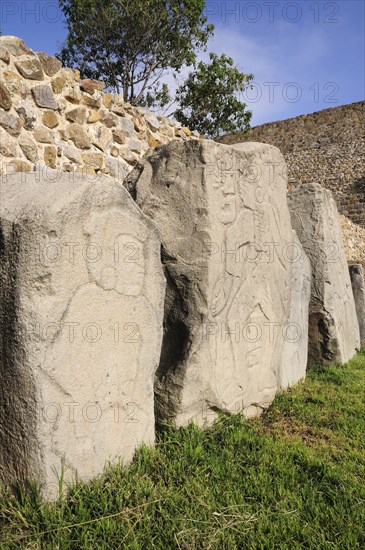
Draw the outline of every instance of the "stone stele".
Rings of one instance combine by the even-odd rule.
[[[355,303],[357,315],[360,331],[360,344],[365,347],[365,290],[364,273],[362,265],[353,263],[349,265],[349,269],[352,287]]]
[[[279,371],[279,375],[278,379],[280,388],[285,389],[301,380],[305,378],[307,364],[308,348],[308,324],[309,306],[311,283],[311,266],[308,256],[305,254],[295,231],[293,230],[291,257],[293,261],[292,272],[291,297],[291,304],[290,315],[284,340],[283,355]]]
[[[288,200],[293,226],[310,260],[312,269],[311,292],[309,315],[309,335],[308,366],[319,364],[343,363],[350,359],[355,353],[360,344],[359,335],[359,329],[348,267],[342,239],[341,229],[336,204],[330,192],[316,183],[311,183],[298,186],[295,190],[288,193]]]
[[[160,244],[155,226],[138,208],[124,189],[105,176],[87,178],[83,175],[41,171],[27,174],[19,173],[2,177],[0,221],[1,273],[0,332],[2,340],[0,362],[2,397],[0,404],[0,471],[2,480],[9,486],[32,478],[42,483],[43,496],[53,499],[58,493],[58,480],[62,475],[66,484],[75,479],[88,480],[103,471],[105,464],[116,460],[129,461],[136,447],[143,442],[150,443],[154,440],[153,380],[159,361],[161,343],[165,283],[160,258]]]
[[[244,411],[247,416],[256,415],[271,403],[279,385],[280,368],[290,380],[300,378],[305,370],[307,337],[306,326],[300,327],[303,315],[301,309],[297,317],[292,307],[293,253],[293,237],[286,197],[287,176],[285,162],[279,150],[269,145],[250,143],[228,146],[206,140],[198,142],[173,142],[147,155],[126,179],[124,184],[143,211],[155,221],[159,228],[162,242],[162,255],[167,281],[163,342],[161,360],[155,383],[155,413],[158,421],[184,425],[191,421],[204,425],[213,423],[219,410],[228,413]],[[292,358],[291,350],[283,351],[287,333],[292,337],[288,324],[292,319],[298,325],[305,352],[298,355],[299,366],[289,363],[282,367],[282,357]],[[305,255],[300,243],[296,242],[296,252]]]

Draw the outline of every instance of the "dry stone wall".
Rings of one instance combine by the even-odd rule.
[[[0,173],[29,172],[40,166],[64,172],[79,172],[92,176],[101,173],[122,180],[147,151],[175,139],[199,139],[199,134],[165,117],[155,115],[141,108],[136,108],[123,101],[121,96],[103,92],[104,84],[98,81],[80,80],[80,71],[63,68],[60,61],[42,52],[36,53],[26,47],[21,39],[4,35],[0,41]]]
[[[230,144],[245,141],[257,141],[271,144],[280,148],[288,165],[289,183],[292,188],[300,184],[316,182],[332,192],[338,206],[340,213],[348,217],[355,223],[365,227],[365,101],[355,103],[332,108],[290,119],[265,124],[253,128],[246,134],[238,133],[225,136],[219,141]]]

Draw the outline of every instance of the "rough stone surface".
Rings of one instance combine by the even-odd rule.
[[[0,105],[3,109],[8,110],[11,108],[12,104],[11,97],[9,92],[5,85],[0,82]]]
[[[69,125],[68,130],[68,135],[70,139],[75,145],[78,149],[90,149],[91,145],[90,139],[83,127],[80,125],[75,123]]]
[[[268,143],[279,147],[285,158],[288,167],[289,183],[292,187],[306,183],[317,182],[332,192],[338,206],[340,213],[351,219],[355,223],[365,228],[365,178],[364,174],[365,156],[365,100],[331,108],[289,119],[267,123],[253,128],[249,132],[226,135],[217,140],[226,143],[235,143],[247,140]]]
[[[50,146],[45,146],[44,153],[44,161],[45,163],[49,168],[56,169],[56,164],[57,152],[56,147],[49,145]]]
[[[45,111],[42,117],[42,121],[44,125],[52,129],[57,126],[58,126],[59,122],[58,118],[55,112],[53,111]]]
[[[14,137],[18,137],[20,133],[23,126],[23,120],[17,116],[0,110],[0,124],[10,135]]]
[[[53,143],[54,141],[54,136],[52,132],[49,128],[43,127],[39,127],[38,129],[37,127],[33,133],[34,138],[39,142],[42,143]]]
[[[31,138],[27,132],[24,132],[19,138],[19,145],[28,161],[35,163],[39,160],[37,143]]]
[[[15,65],[19,72],[24,78],[32,80],[43,80],[44,76],[41,64],[40,63],[37,58],[30,58],[24,57],[23,59],[19,58],[15,63]]]
[[[76,477],[85,481],[101,473],[107,461],[130,461],[137,445],[154,442],[153,382],[161,347],[164,280],[160,260],[160,246],[155,226],[138,209],[125,190],[104,176],[92,182],[81,175],[44,172],[3,176],[1,184],[0,225],[2,239],[0,329],[3,344],[0,349],[0,375],[4,399],[0,399],[0,477],[7,485],[34,477],[43,484],[43,495],[50,499],[58,495],[58,476],[63,463],[66,484]]]
[[[351,284],[342,238],[339,218],[336,204],[330,192],[317,184],[313,183],[300,186],[287,194],[293,227],[296,231],[301,242],[310,260],[312,269],[311,296],[309,314],[309,336],[308,365],[342,363],[347,361],[355,354],[355,350],[359,347],[359,330]]]
[[[15,37],[0,37],[1,80],[0,91],[0,103],[9,118],[0,113],[1,125],[15,142],[11,147],[7,136],[1,149],[9,153],[0,159],[0,173],[4,172],[9,163],[9,157],[17,158],[16,168],[29,165],[25,150],[19,147],[18,141],[21,132],[28,131],[30,139],[36,138],[38,150],[38,159],[49,159],[49,149],[45,151],[46,144],[54,144],[57,148],[57,156],[55,160],[57,170],[71,172],[83,170],[88,174],[100,171],[112,178],[128,173],[149,148],[175,139],[174,129],[175,123],[165,117],[157,117],[145,110],[135,107],[123,101],[121,96],[103,92],[104,84],[96,80],[82,81],[78,70],[62,67],[59,60],[42,52],[36,53],[26,47],[22,41]],[[85,149],[96,154],[102,151],[104,158],[101,169],[83,162],[81,154]],[[78,149],[78,154],[72,154],[70,159],[66,153],[69,147]],[[42,79],[42,81],[29,80],[31,68],[34,72],[33,76]],[[18,70],[21,65],[28,70],[27,74]],[[30,167],[35,170],[39,160]],[[137,131],[133,122],[138,119]],[[180,139],[190,139],[184,134]],[[70,128],[70,123],[78,126]],[[115,143],[113,143],[113,133],[115,133]],[[118,145],[124,146],[120,152]],[[85,92],[86,87],[92,94]],[[50,135],[48,129],[54,130]],[[198,134],[194,139],[200,139]]]
[[[291,305],[289,319],[284,337],[283,356],[279,370],[278,381],[280,388],[285,389],[301,380],[305,378],[308,352],[308,324],[309,306],[311,286],[311,266],[308,256],[304,253],[301,244],[294,230],[292,240],[293,246],[288,248],[288,257],[292,259]]]
[[[365,347],[365,292],[364,271],[362,265],[358,264],[350,264],[349,269],[352,287],[355,303],[357,316],[359,324],[360,334],[360,344]]]
[[[32,93],[35,101],[38,107],[56,110],[58,107],[57,102],[55,101],[52,89],[49,85],[45,84],[46,85],[39,85],[33,88],[32,89]]]
[[[16,143],[6,131],[1,127],[0,128],[0,153],[6,157],[15,157],[17,153],[17,145]]]
[[[62,62],[57,59],[43,52],[38,52],[38,54],[37,55],[43,68],[43,69],[47,76],[51,77],[55,75],[62,67]]]
[[[24,54],[33,55],[35,54],[26,47],[25,43],[20,38],[13,36],[0,36],[0,44],[2,48],[7,51],[10,55],[15,56],[19,56]]]
[[[283,357],[292,357],[288,350],[284,355],[284,344],[289,322],[300,324],[305,316],[305,310],[296,311],[291,291],[292,281],[296,277],[286,249],[294,239],[286,200],[286,166],[278,148],[260,144],[247,144],[236,147],[223,146],[211,141],[173,142],[149,154],[125,180],[125,184],[141,209],[158,224],[162,242],[162,256],[168,283],[165,309],[165,325],[164,340],[156,384],[156,410],[158,419],[183,425],[193,420],[199,424],[211,423],[216,417],[217,411],[232,412],[243,410],[247,416],[256,415],[270,404],[278,388],[281,368],[289,380],[303,374],[306,364],[306,353],[297,354],[302,365],[282,364]],[[304,347],[307,341],[306,325],[301,328]],[[296,291],[305,284],[299,276]],[[304,255],[302,247],[297,243],[300,254]]]

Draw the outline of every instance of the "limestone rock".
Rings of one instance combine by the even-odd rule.
[[[0,108],[1,106],[4,110],[8,110],[11,108],[12,104],[11,97],[9,91],[5,85],[0,82]]]
[[[23,77],[27,79],[34,80],[44,80],[44,74],[41,65],[39,61],[36,57],[33,58],[25,57],[23,58],[19,58],[15,63],[16,68]]]
[[[96,170],[101,170],[104,166],[104,155],[101,153],[95,152],[91,152],[93,153],[86,153],[82,155],[82,159],[86,166],[91,166]]]
[[[35,101],[38,107],[50,109],[55,110],[58,108],[57,102],[55,100],[52,89],[48,84],[43,85],[39,85],[32,88],[32,94]]]
[[[283,356],[279,370],[279,377],[278,379],[280,388],[285,389],[305,378],[308,352],[308,324],[309,306],[311,287],[311,267],[309,259],[301,245],[295,231],[293,231],[292,243],[287,249],[286,259],[292,263],[291,306],[289,320],[283,335],[284,339]]]
[[[69,85],[64,92],[64,98],[70,103],[75,104],[79,104],[81,100],[82,97],[78,88],[76,85]]]
[[[43,68],[43,69],[47,76],[51,77],[55,75],[62,67],[62,65],[61,61],[54,57],[50,56],[47,54],[43,52],[38,52],[37,55]]]
[[[16,142],[0,125],[0,154],[9,157],[13,157],[17,155],[17,147]]]
[[[81,164],[82,160],[80,152],[76,148],[69,145],[68,145],[63,148],[63,152],[66,157],[73,162],[77,164]]]
[[[11,63],[10,62],[10,56],[8,51],[0,44],[0,60],[7,64]]]
[[[119,116],[124,117],[125,115],[125,110],[123,106],[123,103],[114,103],[112,107],[112,112]],[[116,98],[115,99],[116,101]]]
[[[0,112],[0,124],[11,136],[15,137],[19,136],[24,123],[22,119],[15,115],[1,111]]]
[[[52,129],[59,125],[59,120],[55,112],[53,111],[47,111],[43,113],[42,120],[43,124],[48,127]]]
[[[74,123],[69,125],[68,130],[68,135],[70,140],[74,143],[77,148],[82,149],[90,149],[91,145],[90,139],[83,127],[84,126]]]
[[[73,89],[74,79],[74,75],[72,70],[67,68],[62,68],[51,81],[51,85],[53,90],[55,94],[59,94],[65,90],[66,94],[68,90]]]
[[[27,159],[35,164],[39,158],[38,152],[38,148],[36,143],[31,137],[28,132],[23,132],[20,136],[18,141],[19,145]]]
[[[54,137],[53,133],[49,128],[43,127],[39,127],[38,129],[37,127],[33,133],[33,137],[36,138],[34,139],[40,143],[50,143],[50,144],[54,143]]]
[[[57,152],[56,147],[49,145],[44,147],[44,161],[46,165],[50,168],[55,169],[56,167]]]
[[[34,53],[26,47],[25,43],[20,38],[13,36],[0,36],[0,46],[10,53],[9,54],[16,56],[25,55],[23,54],[30,55],[34,55]]]
[[[93,133],[92,144],[104,152],[112,140],[112,133],[110,129],[105,127],[104,125],[100,124],[93,127]]]
[[[90,123],[94,123],[100,121],[100,112],[96,110],[92,110],[89,115],[87,122]]]
[[[120,119],[119,117],[118,128],[122,129],[127,137],[137,139],[137,134],[135,131],[133,121],[130,119],[125,117],[121,117]]]
[[[87,117],[87,111],[85,107],[80,106],[76,108],[69,111],[65,114],[67,120],[81,125],[85,124]]]
[[[91,79],[85,79],[80,81],[80,89],[85,92],[91,95],[92,95],[95,93],[96,89],[94,83],[95,82]]]
[[[33,102],[29,100],[22,100],[19,105],[16,109],[16,111],[19,116],[23,121],[25,130],[34,130],[37,120],[37,116],[36,109]]]
[[[81,96],[81,102],[85,105],[93,109],[99,109],[101,106],[101,99],[102,97],[100,93],[96,93],[92,96],[87,93],[83,93]]]
[[[365,347],[365,291],[364,272],[363,268],[361,264],[350,264],[349,269],[353,293],[354,297],[357,316],[359,324],[360,334],[360,344]]]
[[[191,141],[174,141],[147,155],[126,179],[124,184],[143,211],[157,223],[162,241],[162,257],[168,282],[165,306],[164,337],[160,365],[157,373],[155,389],[157,420],[183,425],[192,420],[202,425],[214,421],[219,410],[228,413],[243,411],[248,416],[256,415],[271,403],[279,386],[282,369],[290,381],[305,370],[306,353],[297,355],[302,365],[282,364],[283,358],[293,356],[283,351],[289,322],[300,324],[305,316],[305,311],[296,312],[293,302],[298,299],[292,295],[292,281],[296,279],[292,261],[287,260],[287,248],[292,243],[293,235],[286,199],[287,176],[285,163],[279,149],[268,145],[248,143],[233,147],[221,146],[213,141]],[[303,326],[303,347],[308,338]],[[295,292],[302,284],[300,276]]]
[[[139,210],[124,189],[104,176],[95,179],[76,174],[43,171],[38,173],[13,175],[2,178],[1,187],[0,222],[4,258],[0,266],[1,293],[0,312],[1,339],[7,344],[0,347],[0,375],[4,399],[0,399],[0,476],[3,483],[12,485],[32,477],[41,483],[44,497],[51,498],[58,496],[58,478],[63,467],[66,485],[76,478],[87,481],[102,472],[107,462],[130,461],[138,445],[154,441],[153,381],[161,348],[164,279],[160,262],[160,245],[155,227]]]
[[[21,77],[13,71],[9,70],[6,70],[1,72],[1,80],[6,86],[6,87],[10,93],[20,94],[23,87],[23,81]]]
[[[144,117],[150,129],[154,132],[156,132],[160,130],[161,124],[155,115],[146,111],[144,114]]]
[[[4,169],[5,174],[12,174],[18,172],[22,172],[26,173],[31,171],[32,167],[29,163],[19,159],[14,159],[7,163],[4,163],[4,165],[5,171]]]
[[[336,204],[332,197],[331,193],[323,188],[318,183],[299,185],[295,190],[288,193],[288,200],[293,226],[310,260],[312,269],[311,296],[309,311],[309,339],[308,366],[323,364],[344,363],[352,357],[359,346],[359,330],[351,284],[342,238],[340,224]]]
[[[111,128],[117,125],[118,123],[118,115],[114,114],[106,109],[100,109],[99,113],[101,121],[106,127]]]
[[[131,140],[128,141],[127,146],[130,151],[135,153],[140,154],[142,150],[142,146],[140,141],[131,139]]]
[[[103,95],[102,102],[104,106],[108,109],[109,109],[112,107],[113,99],[113,95],[110,93],[104,93]]]
[[[121,144],[125,144],[126,142],[126,137],[125,133],[121,128],[117,128],[117,129],[113,131],[113,139],[116,143]]]
[[[109,157],[106,157],[105,162],[106,160],[106,167],[108,168],[110,175],[122,185],[125,179],[130,172],[130,168],[127,163],[123,160],[118,159]]]

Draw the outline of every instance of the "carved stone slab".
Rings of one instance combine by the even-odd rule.
[[[360,343],[363,347],[365,344],[365,288],[364,275],[363,268],[361,264],[350,264],[349,269],[353,293],[354,297],[357,316],[359,324],[360,334]]]
[[[310,260],[312,269],[311,294],[309,313],[309,344],[308,365],[339,363],[345,362],[353,356],[360,343],[359,336],[359,329],[353,295],[336,204],[330,192],[326,190],[318,184],[312,183],[300,186],[288,194],[288,200],[293,226]]]
[[[311,268],[309,259],[305,253],[299,253],[303,251],[299,239],[293,229],[293,255],[291,291],[291,306],[287,332],[283,348],[283,355],[278,378],[279,386],[284,389],[292,385],[305,378],[308,352],[308,324],[309,306],[311,283]]]
[[[1,338],[0,373],[3,394],[0,404],[0,464],[2,481],[11,484],[31,477],[43,483],[43,494],[51,499],[58,494],[57,477],[63,475],[66,483],[76,477],[85,481],[102,472],[107,461],[130,460],[136,447],[143,442],[150,443],[154,440],[153,378],[159,362],[162,334],[162,320],[165,282],[160,261],[160,244],[154,224],[139,210],[126,191],[106,177],[86,177],[78,174],[48,173],[16,174],[2,178],[0,217],[1,276],[0,329]]]
[[[292,305],[293,262],[304,255],[301,245],[296,241],[293,249],[293,234],[286,199],[286,165],[278,149],[268,145],[254,143],[226,146],[210,141],[185,143],[174,142],[150,154],[125,180],[125,184],[141,209],[158,224],[162,242],[162,257],[167,277],[167,288],[162,355],[155,390],[157,418],[161,421],[172,421],[179,426],[193,420],[199,424],[212,423],[218,411],[231,412],[244,410],[248,416],[256,415],[272,401],[279,384],[279,372],[282,368],[288,380],[296,379],[298,369],[301,375],[305,370],[306,354],[299,353],[300,366],[282,365],[283,356],[291,360],[291,352],[284,353],[284,344],[290,331],[289,322],[294,319],[300,325],[305,307],[297,315]],[[305,350],[307,344],[306,321],[299,333]]]

